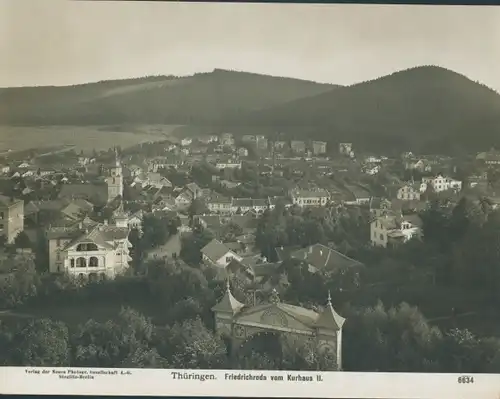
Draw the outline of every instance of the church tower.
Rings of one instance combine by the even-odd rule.
[[[128,224],[129,218],[123,207],[123,202],[121,202],[118,208],[114,211],[113,215],[113,219],[116,227],[123,227],[127,228]]]
[[[108,191],[108,203],[112,201],[118,197],[123,197],[123,180],[122,167],[117,153],[115,149],[116,160],[114,166],[110,168],[110,173],[106,180]]]

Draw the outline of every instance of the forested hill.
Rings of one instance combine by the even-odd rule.
[[[284,131],[304,132],[317,138],[332,141],[340,141],[347,140],[361,146],[382,149],[393,146],[425,151],[438,151],[449,152],[454,146],[458,149],[482,149],[500,144],[500,97],[496,92],[457,73],[443,68],[431,66],[424,66],[401,71],[378,79],[331,91],[308,98],[293,101],[250,114],[242,124],[278,127]]]
[[[29,87],[0,89],[0,124],[15,125],[96,125],[131,123],[160,124],[211,124],[227,118],[238,120],[249,112],[329,91],[336,86],[295,79],[216,69],[212,72],[196,74],[188,77],[157,76],[135,79],[109,81],[66,87]]]

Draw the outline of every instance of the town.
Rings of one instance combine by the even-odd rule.
[[[209,131],[204,135],[187,136],[87,153],[68,147],[3,153],[0,160],[1,304],[0,320],[26,319],[52,308],[49,318],[61,319],[57,309],[63,308],[85,326],[79,332],[77,351],[89,351],[92,326],[88,325],[110,301],[122,308],[119,316],[127,326],[139,311],[168,326],[171,336],[179,335],[175,345],[129,362],[136,367],[222,367],[226,350],[214,346],[194,364],[187,364],[183,334],[206,334],[195,338],[207,341],[215,336],[228,340],[232,361],[246,368],[284,368],[284,359],[267,348],[259,356],[255,339],[247,349],[244,344],[264,330],[288,331],[289,336],[313,331],[322,348],[321,355],[291,368],[405,371],[477,370],[478,362],[455,364],[431,345],[462,348],[460,342],[468,337],[477,351],[485,350],[491,359],[500,354],[498,335],[498,255],[487,246],[496,244],[500,198],[500,153],[493,149],[456,158],[437,154],[376,154],[357,149],[355,144],[289,139],[284,133],[245,135]],[[360,355],[371,338],[362,331],[369,315],[378,313],[380,317],[409,324],[409,335],[425,334],[425,344],[400,342],[401,350],[415,344],[413,362]],[[74,365],[118,366],[112,355],[79,354]],[[35,361],[18,357],[3,345],[3,363]],[[68,353],[51,355],[54,363],[68,364]],[[499,370],[497,360],[481,364],[481,371]],[[383,330],[382,321],[374,320],[376,331]],[[374,353],[385,353],[374,340]],[[413,318],[420,317],[424,329]]]

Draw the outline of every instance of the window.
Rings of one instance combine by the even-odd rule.
[[[56,258],[59,262],[60,258],[60,254],[61,253],[57,252],[56,257]]]
[[[226,256],[226,261],[227,263],[232,262],[230,261],[234,258],[231,256]]]
[[[92,267],[98,267],[98,258],[96,257],[91,257],[89,261],[89,266]]]
[[[4,225],[0,223],[0,229],[3,229]]]
[[[78,258],[77,257],[76,263],[76,267],[86,267],[87,263],[86,264],[86,259],[82,257]]]
[[[75,266],[75,261],[76,260],[72,259],[71,258],[70,263],[71,268],[74,268]]]
[[[384,238],[383,234],[380,234],[380,240],[383,240]]]
[[[97,251],[98,249],[97,245],[93,243],[81,243],[83,244],[78,244],[76,251],[82,252],[83,251]]]
[[[2,218],[3,220],[4,216],[4,212],[0,212],[0,218]]]

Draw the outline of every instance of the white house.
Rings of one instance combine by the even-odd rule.
[[[73,277],[85,280],[113,279],[118,275],[123,274],[129,267],[129,263],[132,259],[129,255],[131,244],[128,240],[129,228],[97,223],[90,223],[85,226],[81,222],[78,226],[67,228],[61,227],[49,229],[47,234],[49,245],[49,272],[54,273],[65,273]]]
[[[224,268],[234,259],[241,262],[242,258],[235,253],[226,246],[221,242],[214,238],[211,242],[201,249],[202,257],[203,261],[209,264],[222,268]]]
[[[181,146],[187,146],[191,144],[192,143],[192,139],[190,138],[185,138],[181,140]]]
[[[419,217],[415,215],[398,216],[386,214],[375,218],[370,225],[370,232],[371,242],[373,246],[377,246],[386,247],[390,244],[396,244],[402,242],[406,242],[412,238],[421,236],[421,221]]]
[[[254,212],[258,215],[262,214],[265,210],[269,208],[269,204],[268,200],[264,199],[240,198],[233,198],[232,200],[231,209],[232,213],[239,213],[244,214],[250,211]]]
[[[423,177],[420,187],[420,192],[425,192],[430,185],[436,193],[448,190],[452,190],[459,191],[462,189],[462,182],[451,178],[444,177],[440,174],[434,177]]]
[[[216,168],[220,170],[225,169],[241,169],[242,165],[242,163],[241,161],[237,161],[232,159],[228,159],[228,160],[221,161],[217,161],[216,166]]]
[[[330,198],[329,193],[325,190],[313,190],[315,191],[298,189],[292,191],[291,194],[292,203],[299,206],[303,207],[314,206],[325,206]]]
[[[227,214],[231,213],[231,211],[232,199],[218,195],[214,196],[207,201],[207,207],[210,211],[211,212],[219,214]]]

